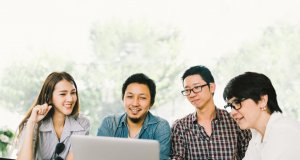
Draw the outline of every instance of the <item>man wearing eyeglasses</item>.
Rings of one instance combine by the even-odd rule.
[[[241,160],[244,156],[248,146],[249,141],[251,138],[251,132],[247,130],[242,131],[231,117],[227,111],[217,108],[214,103],[213,97],[216,87],[213,77],[209,69],[204,66],[193,66],[184,72],[182,78],[184,90],[181,92],[190,102],[195,108],[195,112],[190,114],[179,120],[175,121],[172,127],[172,134],[171,138],[172,150],[172,159],[180,160],[183,159],[196,160],[203,159],[210,160],[208,159],[221,160]]]

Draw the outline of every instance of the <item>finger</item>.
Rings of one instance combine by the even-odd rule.
[[[38,114],[40,114],[41,110],[41,106],[39,105],[38,105],[34,107],[32,112]]]
[[[49,106],[47,106],[46,110],[46,114],[49,112],[52,107],[50,104]]]
[[[45,114],[47,110],[48,106],[46,103],[42,105],[41,110],[41,114]]]

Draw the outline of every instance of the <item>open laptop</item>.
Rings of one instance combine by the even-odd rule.
[[[71,135],[71,145],[74,157],[75,160],[86,160],[84,159],[93,160],[159,160],[159,142],[154,140],[145,140],[139,139],[121,138],[109,137],[93,136],[75,135]]]

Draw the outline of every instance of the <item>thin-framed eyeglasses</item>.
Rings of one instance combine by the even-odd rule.
[[[65,148],[65,147],[64,143],[58,143],[56,146],[55,151],[54,160],[63,160],[63,158],[59,156],[60,152],[61,154]]]
[[[242,105],[241,104],[243,101],[247,99],[248,98],[240,98],[242,99],[237,98],[235,99],[230,103],[228,103],[223,107],[229,112],[233,111],[232,110],[232,109],[237,110],[241,109]]]
[[[202,91],[202,89],[204,86],[208,86],[209,84],[208,82],[207,84],[196,86],[190,89],[186,89],[181,91],[182,95],[187,96],[191,94],[191,91],[195,92],[193,93],[198,93]]]

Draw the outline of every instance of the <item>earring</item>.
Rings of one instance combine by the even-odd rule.
[[[262,107],[261,110],[264,111],[266,110],[266,107]]]

